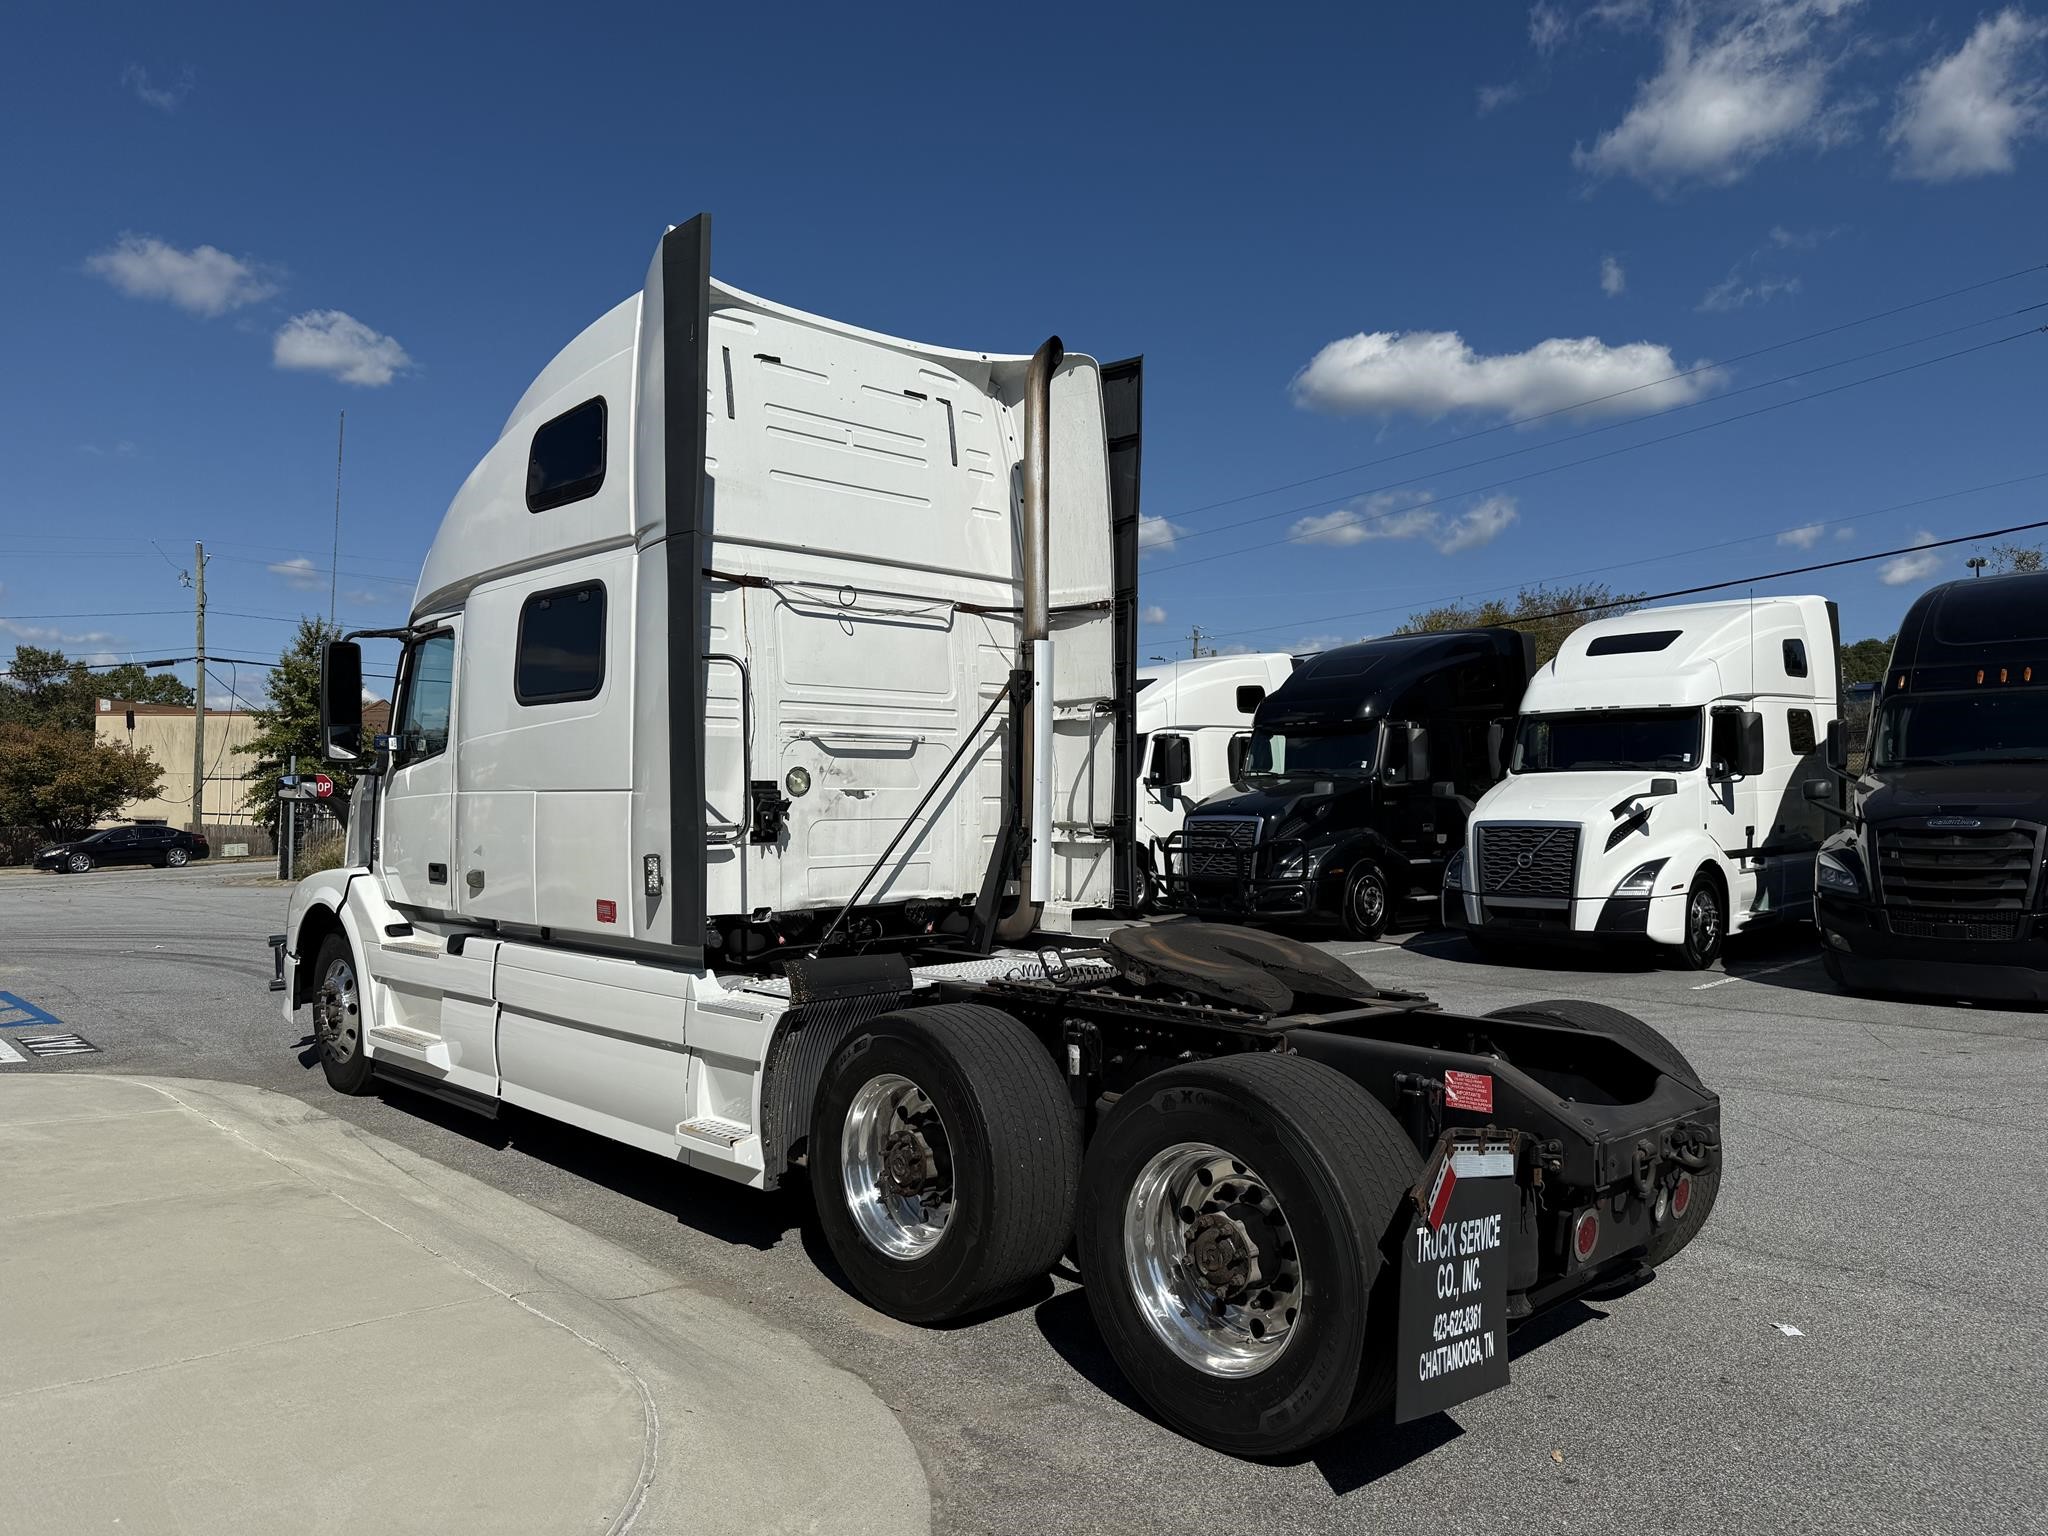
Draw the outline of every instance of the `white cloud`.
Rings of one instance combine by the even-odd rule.
[[[119,637],[106,631],[69,631],[57,626],[30,624],[0,617],[0,633],[31,645],[69,649],[77,647],[101,647],[115,642]],[[91,659],[75,656],[71,659]]]
[[[389,604],[393,599],[389,592],[379,592],[367,589],[343,589],[341,596],[352,605],[364,606]]]
[[[1830,26],[1858,0],[1744,0],[1707,11],[1691,5],[1677,6],[1663,31],[1663,60],[1657,74],[1639,84],[1634,101],[1620,122],[1574,154],[1575,165],[1597,175],[1625,174],[1657,187],[1694,179],[1717,183],[1735,182],[1764,157],[1795,145],[1827,149],[1851,134],[1853,106],[1829,98],[1833,59],[1825,52]],[[1629,7],[1630,18],[1640,18],[1641,7]]]
[[[1353,636],[1340,633],[1322,633],[1302,636],[1288,648],[1291,654],[1302,654],[1325,651],[1371,638],[1370,636]]]
[[[1450,555],[1487,545],[1519,517],[1514,497],[1496,495],[1484,499],[1453,518],[1445,526],[1443,535],[1434,542],[1440,553]]]
[[[1412,413],[1430,418],[1459,410],[1496,411],[1509,416],[1539,414],[1589,401],[1588,414],[1631,414],[1683,404],[1702,397],[1720,382],[1716,370],[1689,372],[1675,360],[1669,347],[1644,341],[1612,346],[1595,337],[1547,339],[1522,352],[1480,355],[1455,331],[1359,333],[1325,345],[1293,380],[1292,391],[1298,405],[1338,413]]]
[[[274,334],[273,364],[280,369],[324,373],[346,383],[370,388],[388,385],[398,373],[413,367],[411,358],[394,338],[376,331],[341,310],[314,310],[294,316]]]
[[[1186,530],[1165,518],[1141,514],[1139,522],[1138,543],[1141,552],[1154,551],[1169,551],[1174,548],[1180,535]]]
[[[1699,312],[1728,312],[1747,307],[1750,303],[1765,304],[1780,296],[1800,293],[1803,284],[1799,277],[1774,274],[1750,275],[1743,264],[1738,264],[1724,280],[1706,291],[1696,306]]]
[[[166,113],[175,112],[194,87],[194,73],[188,65],[175,83],[159,86],[153,83],[147,70],[141,64],[131,63],[122,72],[121,83],[129,88],[139,101]]]
[[[1611,254],[1602,256],[1600,267],[1600,285],[1603,293],[1610,297],[1618,297],[1625,291],[1627,282],[1625,269],[1622,263]]]
[[[1847,542],[1855,538],[1855,529],[1845,526],[1836,529],[1834,537],[1837,542]]]
[[[299,590],[312,590],[323,589],[329,585],[328,573],[322,568],[317,567],[309,557],[299,556],[286,561],[271,564],[267,566],[269,572],[284,579],[287,585]]]
[[[86,258],[85,269],[104,278],[128,297],[165,300],[188,312],[211,318],[269,297],[279,290],[267,270],[206,244],[184,251],[155,237],[124,233],[114,246]]]
[[[1780,532],[1777,536],[1777,544],[1804,550],[1810,550],[1819,542],[1825,531],[1824,525],[1818,522]]]
[[[1546,53],[1555,49],[1565,38],[1569,30],[1569,23],[1561,7],[1540,1],[1531,8],[1529,15],[1529,33],[1531,45],[1540,52]]]
[[[1144,606],[1140,614],[1140,622],[1146,625],[1160,625],[1167,622],[1167,612],[1162,606],[1155,604]]]
[[[1374,540],[1428,539],[1445,556],[1488,544],[1519,517],[1514,497],[1491,496],[1448,518],[1434,505],[1412,506],[1407,503],[1427,499],[1415,492],[1380,493],[1350,506],[1298,519],[1290,528],[1289,541],[1343,547]]]
[[[1810,250],[1846,232],[1847,226],[1838,224],[1833,226],[1794,230],[1781,225],[1774,225],[1768,233],[1767,238],[1770,244],[1779,249]]]
[[[2012,172],[2016,144],[2048,130],[2048,81],[2037,68],[2042,41],[2048,38],[2048,24],[2013,7],[1980,21],[1968,40],[1954,53],[1932,61],[1903,84],[1886,138],[1896,151],[1895,174],[1907,178],[1938,181]]]
[[[1902,555],[1886,562],[1880,568],[1880,579],[1883,584],[1897,586],[1924,580],[1939,570],[1943,562],[1943,556],[1936,552],[1926,552]],[[1932,543],[1936,536],[1930,532],[1921,531],[1912,542],[1916,545]]]
[[[1523,86],[1515,81],[1496,86],[1482,86],[1477,89],[1477,114],[1483,117],[1520,99],[1523,93]]]

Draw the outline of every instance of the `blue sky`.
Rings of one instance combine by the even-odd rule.
[[[532,375],[567,338],[636,285],[665,223],[712,210],[720,275],[777,299],[940,344],[1026,351],[1051,330],[1095,356],[1147,355],[1143,654],[1183,654],[1192,623],[1231,646],[1299,648],[1389,629],[1413,609],[1566,576],[1652,591],[2048,517],[2048,477],[1903,509],[1899,504],[2048,472],[2042,381],[2048,336],[2025,337],[1799,404],[1815,391],[2010,335],[2048,319],[2048,272],[2038,271],[1761,357],[1746,353],[2048,261],[2048,0],[1992,9],[1822,0],[1584,5],[1041,8],[1029,33],[998,9],[806,7],[697,14],[684,7],[33,8],[15,15],[16,68],[0,110],[13,194],[0,259],[0,449],[0,657],[21,637],[109,657],[187,652],[191,542],[206,539],[213,651],[273,657],[298,612],[325,612],[337,413],[349,413],[339,607],[347,623],[398,622],[439,513]],[[1778,585],[1837,596],[1849,636],[1887,632],[1916,590],[1962,570],[1960,548]],[[1569,461],[1763,407],[1763,414],[1580,466]]]

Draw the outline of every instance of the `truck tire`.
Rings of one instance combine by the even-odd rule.
[[[1087,1152],[1077,1253],[1090,1308],[1113,1358],[1138,1394],[1177,1432],[1235,1456],[1272,1458],[1307,1447],[1391,1401],[1397,1268],[1386,1264],[1385,1251],[1422,1160],[1405,1134],[1376,1100],[1333,1068],[1298,1056],[1258,1053],[1175,1066],[1146,1079],[1121,1097]]]
[[[1385,876],[1377,866],[1362,860],[1349,875],[1345,886],[1341,918],[1345,934],[1354,940],[1369,941],[1380,939],[1387,926],[1391,896]]]
[[[908,1322],[935,1323],[987,1309],[1045,1275],[1063,1254],[1072,1230],[1081,1158],[1079,1119],[1064,1081],[1043,1044],[1017,1020],[994,1008],[971,1004],[945,1004],[886,1013],[843,1042],[826,1067],[811,1121],[809,1167],[820,1224],[831,1251],[860,1295],[879,1310]]]
[[[1496,1010],[1485,1017],[1567,1026],[1615,1038],[1671,1076],[1696,1088],[1705,1087],[1698,1073],[1678,1047],[1656,1029],[1622,1010],[1584,1000],[1551,1000]],[[1688,1245],[1704,1224],[1717,1199],[1722,1167],[1717,1160],[1713,1167],[1691,1175],[1687,1208],[1649,1244],[1644,1263],[1653,1270]]]
[[[1688,892],[1678,955],[1682,967],[1695,971],[1708,969],[1720,958],[1728,926],[1728,902],[1719,881],[1703,868],[1696,876]]]
[[[364,1048],[361,978],[350,942],[343,932],[330,931],[322,940],[315,953],[313,976],[313,1034],[323,1072],[330,1087],[344,1095],[359,1096],[369,1092],[373,1066]]]

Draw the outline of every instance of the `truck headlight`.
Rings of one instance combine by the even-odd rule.
[[[1863,894],[1863,883],[1857,872],[1845,861],[1828,852],[1820,852],[1816,860],[1816,885],[1819,890],[1843,895],[1858,896]]]
[[[1464,888],[1464,878],[1466,866],[1466,851],[1461,847],[1450,858],[1445,868],[1444,881],[1445,888],[1462,892]]]
[[[1615,889],[1613,895],[1619,897],[1647,897],[1653,894],[1655,881],[1666,863],[1667,859],[1658,859],[1638,865]]]
[[[1272,877],[1278,879],[1300,878],[1307,872],[1309,861],[1307,851],[1304,847],[1298,846],[1277,856],[1271,868]]]

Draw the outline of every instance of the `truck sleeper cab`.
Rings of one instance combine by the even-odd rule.
[[[1159,877],[1167,862],[1167,847],[1182,829],[1187,814],[1205,800],[1241,785],[1255,713],[1294,670],[1298,659],[1284,653],[1205,657],[1140,668],[1136,708],[1137,756],[1143,775],[1138,791],[1139,877],[1144,887],[1145,907],[1156,906],[1160,897]]]
[[[1311,655],[1258,709],[1243,770],[1244,787],[1211,797],[1190,814],[1179,839],[1169,843],[1168,902],[1196,914],[1340,922],[1349,936],[1372,940],[1403,914],[1434,916],[1446,862],[1463,843],[1466,816],[1499,774],[1500,727],[1515,708],[1534,663],[1530,640],[1518,631],[1499,628],[1387,637]]]
[[[1841,823],[1823,843],[1815,871],[1815,914],[1827,973],[1840,987],[2013,1001],[2048,1002],[2048,732],[2048,574],[2020,574],[1945,583],[1921,594],[1903,619],[1873,715],[1865,770],[1850,779],[1839,733],[1829,743],[1834,782],[1818,779],[1805,786],[1808,797]]]
[[[711,281],[704,219],[668,233],[643,289],[550,364],[451,508],[414,600],[391,739],[363,740],[359,645],[329,646],[320,695],[329,759],[356,767],[347,865],[300,882],[273,946],[285,1017],[308,1008],[321,1071],[341,1093],[398,1085],[489,1115],[514,1105],[677,1163],[767,1190],[803,1169],[834,1257],[866,1302],[914,1323],[968,1316],[1039,1282],[1073,1241],[1109,1351],[1150,1405],[1183,1432],[1240,1455],[1280,1455],[1370,1413],[1423,1414],[1506,1381],[1506,1328],[1674,1256],[1706,1220],[1719,1181],[1719,1101],[1654,1030],[1594,1005],[1551,1002],[1472,1019],[1375,987],[1322,953],[1251,931],[1191,923],[1121,931],[1095,946],[1059,934],[1064,906],[1101,903],[1129,860],[1139,368],[1064,357],[1055,341],[1029,359],[923,348],[777,307]],[[1478,1225],[1491,1235],[1453,1309],[1421,1257]],[[1397,1311],[1437,1337],[1398,1372]]]
[[[1821,597],[1788,597],[1648,609],[1585,624],[1532,679],[1522,700],[1509,774],[1477,805],[1465,845],[1445,876],[1444,921],[1495,954],[1532,944],[1654,945],[1693,969],[1713,965],[1727,936],[1761,920],[1809,915],[1812,865],[1824,826],[1798,786],[1823,761],[1821,744],[1839,713],[1836,621],[1832,605]]]

